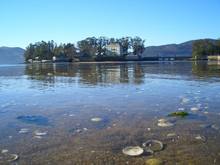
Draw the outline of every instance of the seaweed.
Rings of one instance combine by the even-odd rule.
[[[168,116],[173,117],[185,117],[189,115],[189,113],[184,111],[176,111],[178,112],[173,112],[168,115]]]

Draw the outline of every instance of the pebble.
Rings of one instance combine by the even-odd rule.
[[[16,154],[10,154],[10,155],[12,158],[7,161],[12,162],[13,162],[19,159],[19,156]]]
[[[167,137],[171,137],[176,136],[176,133],[169,133],[168,132]]]
[[[199,108],[195,107],[192,107],[191,110],[192,111],[197,112],[195,111],[199,111]]]
[[[41,139],[42,139],[42,136],[34,136],[34,138]]]
[[[102,118],[96,117],[94,118],[92,118],[91,121],[94,122],[98,122],[102,121]]]
[[[47,134],[46,130],[45,132],[41,132],[37,130],[33,133],[37,136],[43,136],[47,135]]]
[[[4,149],[0,152],[3,154],[10,152],[6,149]]]
[[[20,129],[19,133],[21,134],[25,134],[29,132],[29,129],[25,128],[21,128],[23,129]]]
[[[81,129],[77,129],[75,132],[77,133],[81,133],[83,131]]]
[[[111,125],[114,127],[118,125],[116,124]]]
[[[211,124],[211,128],[216,129],[214,130],[219,130],[219,127],[217,125],[213,124],[212,126]]]
[[[159,119],[158,122],[157,126],[158,125],[160,127],[169,127],[174,126],[174,124],[170,122],[165,119]]]
[[[169,122],[166,122],[162,123],[158,123],[158,126],[161,127],[169,127],[174,126],[174,124]]]
[[[122,150],[123,154],[130,156],[138,156],[142,154],[143,154],[144,150],[144,149],[138,146],[130,146],[128,147],[127,147]]]
[[[184,108],[178,108],[178,111],[184,111],[186,109]]]
[[[206,141],[206,138],[204,136],[198,135],[194,138],[197,140]]]
[[[159,159],[155,158],[151,158],[151,159],[146,160],[145,164],[148,165],[162,165],[163,163],[163,161]]]

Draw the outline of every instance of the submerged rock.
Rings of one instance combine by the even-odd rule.
[[[3,154],[10,152],[6,149],[4,149],[0,152]]]
[[[168,120],[161,118],[163,119],[159,119],[158,122],[166,122]]]
[[[167,137],[172,137],[176,136],[176,133],[169,133],[168,132]]]
[[[174,124],[165,119],[159,119],[158,122],[157,126],[158,125],[160,127],[169,127],[174,126]]]
[[[178,111],[184,111],[186,109],[184,108],[178,108]]]
[[[213,124],[212,126],[211,124],[211,128],[215,130],[219,130],[219,127],[217,125]]]
[[[46,136],[47,134],[47,132],[46,131],[42,132],[38,130],[37,130],[33,133],[37,136]]]
[[[42,136],[34,136],[34,138],[38,139],[42,139]]]
[[[148,165],[162,165],[163,163],[163,161],[159,159],[155,158],[150,159],[146,160],[145,164]]]
[[[174,126],[174,124],[170,122],[166,122],[162,123],[158,123],[158,126],[163,127],[169,127]]]
[[[195,112],[199,111],[199,108],[195,107],[193,107],[192,106],[191,111]]]
[[[142,144],[142,145],[145,151],[152,154],[155,152],[157,152],[163,150],[164,146],[162,142],[158,140],[149,140],[145,142]]]
[[[20,157],[16,154],[10,154],[7,152],[4,153],[3,152],[1,156],[0,154],[0,164],[3,163],[4,164],[8,164],[5,162],[13,162],[18,160],[19,158]]]
[[[31,124],[42,125],[48,125],[48,118],[47,118],[43,116],[36,116],[32,115],[34,116],[18,116],[17,119],[25,123]]]
[[[91,118],[91,121],[94,122],[99,122],[103,120],[102,118],[96,117],[95,118]]]
[[[7,160],[10,162],[11,162],[15,161],[19,159],[19,156],[16,154],[10,154],[10,159]]]
[[[196,140],[200,140],[204,142],[206,141],[206,137],[199,135],[198,134],[195,138]]]
[[[29,129],[25,128],[21,128],[23,129],[20,129],[19,134],[25,134],[29,132]]]
[[[130,156],[138,156],[142,154],[143,154],[144,150],[144,149],[138,146],[130,146],[128,147],[127,147],[122,150],[123,154]]]

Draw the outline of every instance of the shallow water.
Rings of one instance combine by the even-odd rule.
[[[6,149],[9,153],[18,155],[19,159],[11,163],[2,158],[6,155],[0,153],[0,164],[34,164],[65,164],[69,165],[76,164],[133,164],[145,164],[146,160],[153,158],[161,159],[166,164],[220,164],[220,90],[220,65],[214,63],[194,62],[132,62],[128,63],[93,63],[57,64],[11,65],[13,66],[0,65],[0,151]],[[128,146],[141,146],[146,141],[152,139],[160,140],[165,146],[163,150],[156,152],[152,155],[147,154],[137,157],[130,157],[123,154],[122,149]],[[169,113],[184,109],[191,114],[184,118],[167,117]],[[175,124],[171,127],[157,127],[159,118],[166,118]],[[101,118],[101,121],[93,121],[92,118]],[[38,124],[43,120],[47,124]]]

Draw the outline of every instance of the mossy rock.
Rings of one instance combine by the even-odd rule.
[[[145,164],[148,165],[163,165],[163,161],[160,159],[153,158],[151,159],[146,160]]]
[[[168,116],[173,117],[185,117],[189,115],[189,113],[184,111],[176,111],[178,112],[173,112],[168,115]]]

